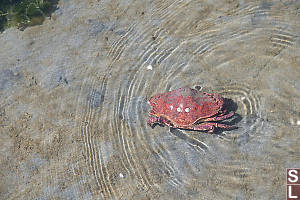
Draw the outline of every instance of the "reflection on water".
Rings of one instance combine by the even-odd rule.
[[[48,198],[55,197],[71,198],[88,199],[106,198],[111,199],[285,199],[285,167],[299,167],[300,162],[299,151],[299,108],[300,68],[299,15],[296,9],[298,3],[232,1],[231,3],[204,1],[156,1],[144,4],[129,2],[117,3],[107,1],[94,6],[108,23],[98,19],[91,21],[87,30],[94,32],[81,36],[88,40],[99,41],[98,49],[93,47],[84,50],[83,54],[97,54],[96,58],[91,58],[72,72],[72,94],[76,97],[67,102],[75,106],[74,126],[62,140],[68,141],[74,138],[66,151],[73,155],[70,159],[66,156],[53,162],[63,163],[74,173],[68,174],[70,178],[66,181],[57,175],[67,176],[64,169],[53,167],[53,171],[40,173],[50,173],[56,179],[50,179],[50,188],[40,196],[30,193],[32,197]],[[236,125],[238,129],[210,134],[203,132],[173,129],[160,126],[151,129],[146,122],[149,109],[148,98],[154,94],[169,91],[183,86],[187,86],[205,91],[218,93],[227,99],[229,107],[237,113],[229,123]],[[56,185],[60,186],[66,184],[65,188],[55,189]],[[82,48],[86,48],[82,38]],[[10,193],[7,197],[16,197]],[[95,27],[101,27],[98,32]],[[60,196],[58,191],[63,191]],[[63,106],[66,102],[60,102]]]

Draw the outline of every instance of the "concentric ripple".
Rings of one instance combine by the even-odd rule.
[[[259,98],[254,89],[250,89],[250,87],[245,85],[227,85],[222,87],[218,86],[214,90],[228,100],[227,107],[233,109],[237,108],[236,112],[236,116],[232,123],[238,122],[237,129],[238,127],[238,133],[233,135],[227,134],[226,136],[231,138],[235,138],[238,143],[244,143],[248,142],[251,138],[261,134],[261,130],[264,122],[263,116],[262,115],[264,111],[261,107],[261,103]]]
[[[130,197],[147,192],[154,198],[158,191],[164,190],[173,191],[180,187],[189,187],[191,183],[204,184],[198,178],[203,177],[203,173],[217,173],[222,167],[224,156],[231,151],[229,143],[241,145],[247,144],[254,138],[264,137],[262,131],[265,127],[265,106],[261,99],[262,89],[258,83],[265,70],[273,67],[267,66],[275,55],[270,53],[276,45],[285,49],[293,46],[297,39],[296,34],[276,28],[272,17],[277,18],[281,14],[271,12],[272,4],[251,4],[232,9],[227,17],[209,16],[213,5],[196,1],[181,1],[163,2],[155,2],[153,12],[154,21],[133,23],[124,28],[122,36],[111,43],[107,56],[106,71],[102,74],[98,72],[103,68],[102,64],[85,72],[77,107],[77,125],[82,141],[88,169],[81,169],[93,178],[88,182],[95,194],[105,198],[117,199],[123,196]],[[165,92],[183,86],[195,87],[199,86],[212,92],[216,92],[228,99],[228,109],[234,110],[236,114],[232,120],[226,122],[238,127],[238,129],[211,135],[205,133],[171,129],[157,126],[152,130],[146,123],[148,110],[147,99],[157,92]],[[252,171],[246,167],[239,168],[239,159],[223,170],[227,185],[240,186],[240,180],[248,176]],[[219,196],[226,194],[229,198],[233,198],[231,191],[236,191],[235,187],[219,192]],[[230,178],[230,173],[233,169],[238,175]],[[203,195],[210,195],[206,190]],[[219,137],[226,140],[215,140]],[[213,184],[208,182],[211,189]],[[283,25],[281,20],[278,26]]]

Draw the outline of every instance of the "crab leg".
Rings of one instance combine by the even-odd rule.
[[[156,116],[152,117],[152,116],[148,118],[147,124],[151,127],[153,128],[153,124],[155,123],[162,124],[166,125],[170,127],[173,127],[173,125],[169,122],[170,121],[162,117],[154,117]]]
[[[231,117],[235,114],[234,113],[233,111],[229,113],[221,116],[217,116],[204,119],[205,120],[199,120],[204,122],[211,121],[220,121]]]
[[[192,126],[177,126],[173,128],[189,129],[199,131],[208,131],[209,133],[213,133],[213,132],[216,127],[218,128],[229,129],[233,129],[234,127],[229,125],[217,123],[210,122],[204,123]]]
[[[153,124],[155,123],[159,123],[159,118],[157,117],[149,117],[147,121],[147,124],[151,127],[153,128]]]
[[[175,126],[171,123],[170,122],[170,121],[165,118],[161,117],[160,118],[160,122],[158,123],[166,125],[170,127],[174,127]]]

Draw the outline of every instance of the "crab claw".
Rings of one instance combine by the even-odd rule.
[[[147,124],[152,128],[154,128],[154,123],[158,122],[158,118],[154,117],[149,117],[147,121]]]
[[[148,126],[150,126],[153,130],[154,126],[154,123],[152,123],[148,121],[147,122]]]

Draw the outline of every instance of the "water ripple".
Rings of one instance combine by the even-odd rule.
[[[206,185],[200,181],[202,177],[210,187],[202,194],[208,196],[213,184],[203,177],[205,173],[219,174],[218,179],[223,179],[228,188],[222,186],[217,197],[235,198],[231,192],[242,185],[241,181],[245,180],[251,182],[251,170],[239,159],[230,163],[227,156],[232,146],[245,146],[254,140],[263,136],[263,131],[268,127],[265,100],[262,96],[261,88],[253,82],[271,69],[274,48],[287,49],[292,48],[298,40],[297,33],[289,29],[274,28],[272,19],[281,15],[272,13],[271,4],[260,4],[252,3],[234,6],[226,17],[215,16],[209,17],[213,6],[208,3],[178,0],[170,2],[153,2],[152,16],[157,21],[133,23],[111,44],[107,56],[109,60],[103,75],[98,71],[102,66],[98,66],[85,73],[86,77],[82,84],[81,93],[78,99],[77,123],[84,147],[88,170],[81,169],[95,178],[89,182],[92,188],[97,188],[101,197],[118,199],[123,196],[125,190],[130,197],[137,189],[140,193],[160,190],[163,186],[172,190],[180,188],[194,182]],[[153,130],[146,125],[149,107],[146,99],[158,92],[165,92],[183,86],[194,87],[221,94],[227,99],[227,108],[236,111],[234,118],[225,122],[239,127],[236,130],[213,134],[173,129],[157,126]],[[269,46],[260,47],[260,40],[268,41]],[[248,67],[252,64],[260,69]],[[264,55],[254,55],[256,51]]]

